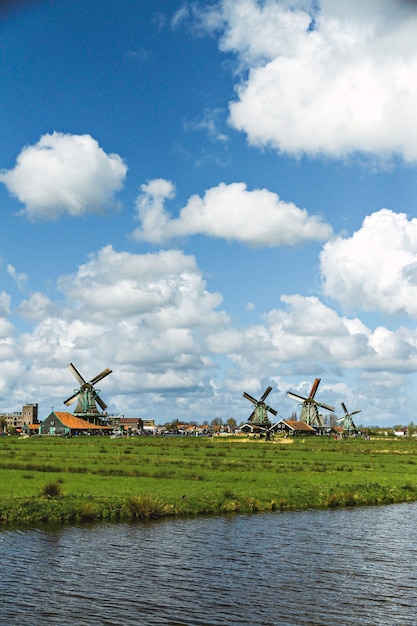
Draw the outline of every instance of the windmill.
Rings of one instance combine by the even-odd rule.
[[[337,421],[338,423],[343,422],[343,430],[350,434],[353,432],[357,432],[357,428],[352,419],[352,416],[357,414],[361,412],[361,409],[349,413],[345,405],[342,401],[341,404],[342,408],[345,414],[344,417],[338,419]]]
[[[308,397],[304,397],[290,391],[287,392],[287,396],[298,401],[302,406],[301,410],[300,421],[314,427],[322,427],[324,426],[322,418],[318,411],[318,407],[334,412],[334,407],[317,401],[315,399],[315,395],[321,379],[316,377]]]
[[[252,396],[244,391],[243,396],[250,401],[255,407],[249,418],[247,426],[254,430],[266,435],[267,439],[269,437],[272,425],[270,419],[269,421],[268,412],[275,416],[277,415],[277,411],[265,404],[265,401],[272,389],[269,385],[258,401]]]
[[[93,386],[113,371],[107,368],[88,382],[83,377],[71,362],[68,367],[80,385],[68,399],[64,401],[65,405],[69,406],[78,400],[76,407],[73,414],[79,416],[88,421],[97,420],[102,416],[97,407],[97,403],[104,412],[107,406],[99,396],[99,392]]]

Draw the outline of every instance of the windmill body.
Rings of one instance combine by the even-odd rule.
[[[319,413],[319,407],[334,412],[334,407],[315,400],[315,396],[321,379],[316,378],[310,391],[309,396],[305,397],[290,391],[287,392],[287,396],[294,399],[302,405],[301,408],[300,421],[305,423],[313,427],[323,427],[324,425],[322,417]]]
[[[94,385],[112,372],[109,368],[106,369],[96,376],[87,382],[71,362],[68,367],[80,385],[69,398],[64,401],[65,405],[69,406],[76,401],[78,402],[74,411],[74,415],[96,424],[103,422],[104,414],[107,406],[99,396],[99,390],[95,389]],[[99,412],[98,405],[102,410],[104,412]]]
[[[318,408],[316,403],[312,402],[305,401],[302,406],[300,416],[300,421],[309,425],[314,426],[323,426],[323,420],[321,414],[319,414]]]
[[[336,421],[343,424],[343,429],[348,435],[352,434],[356,434],[358,431],[356,426],[353,421],[352,416],[357,414],[361,412],[361,409],[349,413],[345,405],[342,401],[341,405],[345,415]]]
[[[267,387],[259,400],[258,400],[244,391],[243,396],[253,404],[254,408],[248,420],[246,427],[254,432],[259,432],[260,434],[264,434],[269,438],[270,433],[272,428],[272,424],[267,413],[270,413],[275,416],[277,415],[277,411],[266,404],[265,401],[267,397],[272,390],[272,387]]]

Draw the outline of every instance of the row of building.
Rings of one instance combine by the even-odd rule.
[[[93,416],[91,420],[68,412],[52,411],[44,421],[40,422],[38,416],[38,404],[27,404],[22,407],[22,411],[0,414],[0,432],[12,431],[22,434],[42,434],[71,436],[85,434],[105,435],[126,434],[137,434],[158,433],[162,431],[155,426],[154,420],[137,418],[127,418],[122,415],[115,415]],[[303,422],[289,419],[281,419],[268,431],[292,435],[327,435],[332,434],[341,436],[344,432],[343,426],[332,426],[314,427]],[[176,429],[177,434],[190,434],[194,435],[211,434],[219,432],[219,428],[203,426],[178,425]],[[265,435],[265,429],[258,425],[249,423],[242,427],[242,432],[260,436]],[[347,434],[358,434],[357,429]]]
[[[98,420],[88,420],[68,412],[52,411],[44,421],[40,421],[38,415],[38,404],[28,404],[23,406],[21,411],[0,414],[0,434],[11,431],[21,434],[75,435],[82,434],[103,434],[107,435],[117,433],[153,431],[155,427],[154,420],[133,418],[127,418],[122,415],[110,415]]]

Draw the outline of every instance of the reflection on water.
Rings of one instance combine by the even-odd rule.
[[[201,626],[241,625],[252,626],[415,625],[417,621],[417,600],[415,596],[417,573],[417,550],[414,538],[417,504],[386,507],[270,514],[219,518],[179,519],[133,525],[125,524],[62,528],[56,530],[0,531],[0,625],[57,626],[127,626],[140,625]]]

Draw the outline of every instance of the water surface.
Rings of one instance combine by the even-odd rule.
[[[417,503],[384,507],[282,513],[216,518],[178,519],[132,525],[116,524],[24,531],[0,530],[0,625],[57,626],[163,626],[280,626],[417,625],[417,546],[414,538],[417,518]]]

